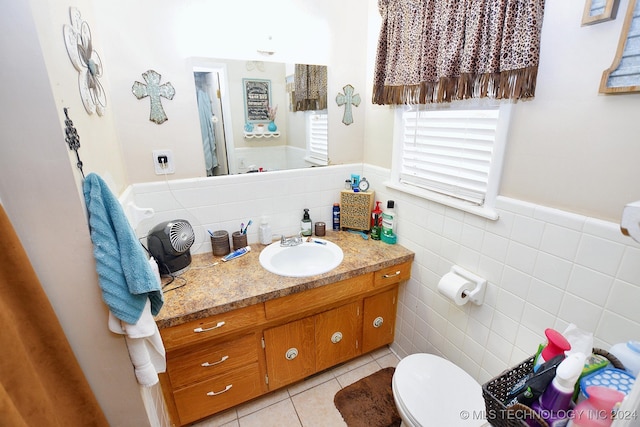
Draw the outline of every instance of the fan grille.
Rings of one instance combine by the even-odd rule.
[[[195,238],[193,229],[189,223],[185,221],[178,221],[180,222],[175,222],[170,226],[169,236],[171,244],[174,249],[179,252],[184,252],[189,249],[194,242]]]

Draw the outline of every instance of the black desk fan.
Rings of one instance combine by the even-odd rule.
[[[186,271],[191,262],[191,258],[190,247],[193,245],[195,238],[194,230],[189,222],[181,219],[167,221],[156,225],[149,233],[147,237],[147,241],[150,252],[157,262],[161,274],[178,275]]]

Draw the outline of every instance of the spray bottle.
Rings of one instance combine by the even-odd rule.
[[[585,354],[579,352],[575,352],[564,359],[558,366],[556,370],[556,374],[554,378],[537,401],[535,401],[530,407],[539,414],[548,423],[550,427],[565,425],[569,417],[575,385],[583,370],[586,358]]]

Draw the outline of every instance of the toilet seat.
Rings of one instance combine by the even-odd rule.
[[[481,386],[466,372],[451,362],[435,355],[419,353],[408,356],[401,360],[397,366],[392,381],[393,394],[398,410],[405,421],[411,423],[415,426],[445,426],[449,427],[462,426],[466,427],[486,425],[484,401]]]

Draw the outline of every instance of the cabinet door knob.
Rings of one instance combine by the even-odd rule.
[[[383,322],[384,322],[383,317],[379,316],[374,319],[373,324],[374,328],[378,328],[382,326]]]
[[[343,337],[342,333],[338,331],[333,334],[331,338],[331,342],[335,344],[340,342],[341,341]]]
[[[217,365],[224,362],[225,361],[230,357],[228,356],[224,356],[218,361],[212,363],[206,362],[205,362],[200,365],[203,367],[208,367]]]
[[[292,360],[296,358],[298,354],[298,350],[295,348],[290,348],[285,354],[285,358],[288,360]]]
[[[208,328],[203,328],[199,327],[194,329],[195,334],[196,333],[200,333],[210,331],[221,327],[225,325],[225,322],[223,321],[219,321],[215,326]]]
[[[207,393],[208,396],[214,396],[219,395],[226,392],[232,388],[232,385],[227,385],[224,390],[217,392],[212,391],[208,392]]]

